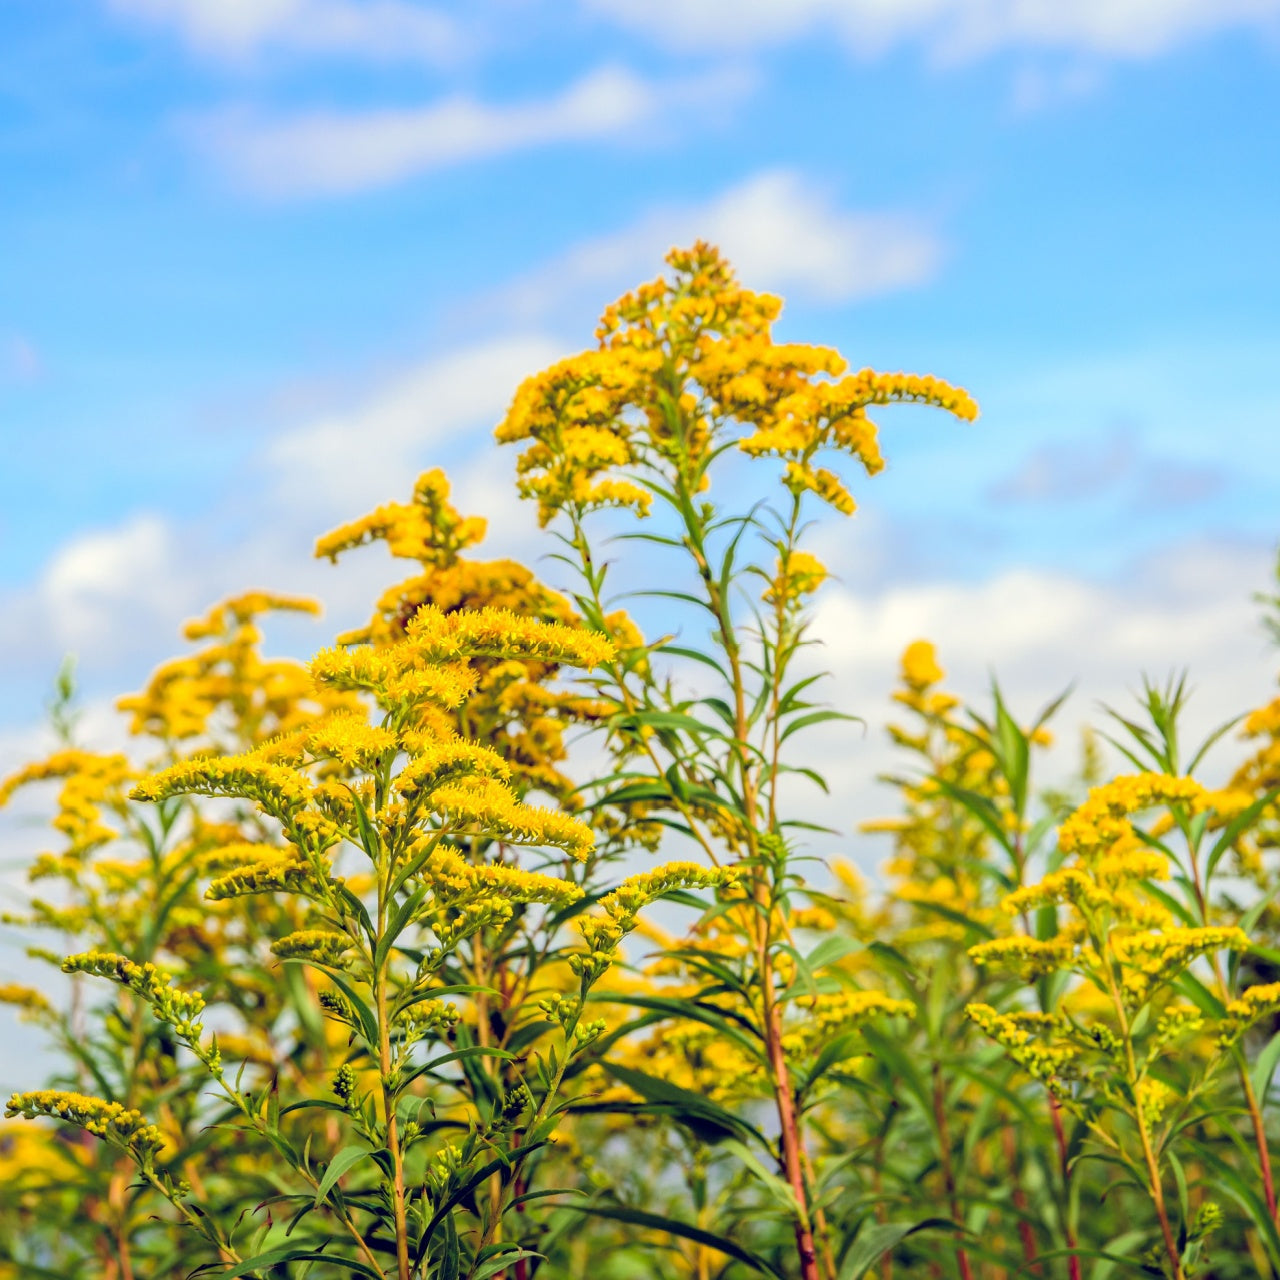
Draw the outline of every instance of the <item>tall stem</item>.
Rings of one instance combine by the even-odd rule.
[[[384,958],[374,977],[376,1012],[379,1041],[379,1068],[384,1109],[387,1150],[393,1165],[392,1205],[393,1209],[398,1280],[411,1280],[411,1267],[409,1254],[403,1154],[400,1147],[396,1109],[396,1096],[392,1080],[392,1060],[387,995],[387,959]],[[379,875],[378,932],[380,936],[386,928],[387,903],[385,889],[386,875]]]
[[[1166,1253],[1170,1262],[1173,1280],[1184,1280],[1185,1274],[1165,1202],[1159,1165],[1152,1147],[1145,1111],[1137,1091],[1139,1076],[1128,1016],[1121,996],[1114,979],[1108,971],[1107,983],[1118,1020],[1125,1052],[1130,1087],[1134,1094],[1135,1106],[1135,1118],[1149,1184],[1148,1188],[1158,1217]]]
[[[1064,1234],[1068,1248],[1074,1251],[1078,1247],[1071,1221],[1071,1173],[1067,1141],[1061,1115],[1061,1105],[1053,1095],[1049,1093],[1049,1106],[1058,1154],[1063,1187],[1063,1222]],[[1068,1259],[1069,1280],[1083,1280],[1079,1258],[1073,1251]]]
[[[932,1072],[934,1119],[939,1145],[939,1152],[946,1196],[953,1219],[959,1220],[961,1211],[952,1163],[949,1130],[946,1111],[945,1087],[940,1063],[935,1056]],[[972,1280],[973,1272],[967,1252],[960,1244],[956,1246],[956,1255],[959,1268],[963,1280]]]

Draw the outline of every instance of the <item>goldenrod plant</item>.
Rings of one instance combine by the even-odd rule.
[[[1246,757],[1204,782],[1206,753],[1229,751],[1234,720],[1188,757],[1180,742],[1186,684],[1147,685],[1139,713],[1115,715],[1086,736],[1079,776],[1049,791],[1034,776],[1061,698],[1026,716],[994,684],[985,706],[946,691],[942,650],[921,637],[904,649],[892,737],[904,763],[889,779],[898,812],[849,834],[813,821],[813,788],[848,787],[859,759],[852,747],[817,769],[811,738],[867,715],[826,682],[810,622],[830,572],[815,551],[814,521],[854,513],[863,481],[884,468],[876,415],[898,402],[930,405],[969,425],[978,413],[969,394],[934,377],[852,370],[834,349],[774,340],[781,301],[743,288],[718,250],[700,243],[668,255],[665,273],[605,310],[592,347],[526,380],[496,430],[553,551],[538,568],[476,556],[486,522],[456,509],[443,471],[406,477],[401,496],[319,538],[316,555],[338,562],[377,542],[412,571],[371,604],[369,620],[305,662],[263,656],[264,634],[279,614],[316,614],[312,601],[255,590],[222,602],[185,629],[192,647],[120,703],[128,747],[106,753],[81,740],[68,667],[51,711],[59,749],[3,783],[0,794],[56,783],[55,847],[32,855],[28,899],[8,916],[59,981],[4,974],[0,1000],[44,1030],[58,1066],[50,1079],[17,1080],[0,1133],[0,1277],[72,1280],[361,1276],[384,1280],[741,1280],[1222,1277],[1280,1274],[1270,1095],[1280,1051],[1280,914],[1274,904],[1280,703],[1241,718]],[[853,869],[886,836],[893,852],[878,880]]]

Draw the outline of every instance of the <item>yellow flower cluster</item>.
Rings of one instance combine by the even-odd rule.
[[[1110,941],[1112,949],[1121,966],[1123,988],[1135,1005],[1144,1002],[1157,987],[1172,981],[1198,956],[1226,949],[1248,951],[1253,944],[1239,927],[1197,927],[1171,928],[1155,931],[1114,935]]]
[[[18,789],[40,781],[59,779],[63,782],[58,798],[58,811],[51,824],[69,841],[64,857],[76,863],[116,838],[116,831],[104,822],[104,809],[119,810],[123,803],[122,787],[134,773],[125,756],[118,754],[98,754],[69,747],[56,752],[44,760],[26,766],[0,783],[0,807],[6,804]]]
[[[1104,853],[1118,841],[1133,834],[1129,816],[1158,804],[1185,803],[1194,811],[1207,804],[1205,789],[1192,779],[1147,772],[1136,775],[1124,775],[1091,790],[1087,799],[1061,826],[1058,839],[1059,847],[1064,853],[1075,854],[1083,860],[1093,859]]]
[[[6,1004],[15,1007],[31,1018],[41,1018],[53,1013],[53,1008],[47,997],[36,989],[19,984],[0,984],[0,1004]]]
[[[264,893],[283,892],[310,897],[317,897],[322,893],[315,868],[308,862],[296,857],[259,860],[242,865],[211,881],[204,896],[212,902]]]
[[[765,602],[776,606],[799,605],[804,597],[812,594],[819,589],[828,576],[826,566],[812,554],[804,551],[791,550],[784,562],[780,557],[774,575],[764,594]]]
[[[425,564],[448,564],[463,550],[483,540],[486,532],[486,521],[479,517],[462,517],[449,502],[450,487],[443,471],[434,468],[417,478],[411,503],[387,503],[372,512],[317,539],[315,554],[335,562],[343,552],[369,542],[384,541],[393,556],[416,560]]]
[[[305,779],[288,767],[272,763],[252,752],[240,755],[195,759],[178,763],[140,780],[130,792],[130,799],[157,802],[176,795],[194,794],[252,799],[265,813],[287,823],[312,800],[312,789]]]
[[[493,779],[475,777],[442,784],[432,792],[431,807],[458,834],[472,834],[519,844],[558,848],[578,859],[585,859],[594,842],[593,832],[585,823],[568,814],[521,802],[509,787]]]
[[[384,591],[368,624],[338,637],[340,646],[370,646],[370,650],[322,655],[312,672],[330,688],[372,690],[386,708],[429,695],[433,708],[418,710],[437,738],[449,731],[494,749],[509,766],[511,781],[519,793],[534,787],[570,804],[577,785],[556,766],[567,757],[563,734],[569,725],[599,719],[612,713],[613,705],[549,687],[559,674],[558,661],[507,653],[491,657],[478,652],[446,668],[411,664],[396,658],[381,663],[375,653],[406,640],[408,625],[423,609],[433,609],[446,618],[495,609],[505,616],[569,626],[578,621],[567,599],[540,583],[529,570],[511,560],[472,561],[460,554],[482,536],[483,521],[462,515],[449,501],[449,484],[440,471],[430,471],[418,479],[411,504],[392,504],[321,539],[317,553],[334,558],[364,541],[385,540],[394,554],[417,560],[424,571]],[[642,638],[623,613],[604,619],[617,645],[630,650],[644,647]]]
[[[865,370],[850,376],[840,354],[823,347],[774,343],[770,330],[782,307],[778,298],[741,289],[727,262],[714,247],[700,241],[688,250],[672,250],[665,259],[671,273],[624,296],[606,310],[597,329],[598,348],[565,361],[524,382],[496,434],[500,443],[528,443],[517,464],[521,493],[537,500],[543,525],[560,511],[619,505],[646,514],[651,495],[634,469],[665,463],[675,466],[691,490],[705,488],[707,467],[719,438],[732,423],[743,430],[737,446],[751,456],[773,455],[787,462],[783,482],[798,495],[808,490],[843,512],[853,511],[853,499],[834,472],[814,466],[815,454],[831,449],[855,456],[872,475],[883,467],[874,425],[866,416],[866,406],[910,400],[937,405],[970,420],[978,411],[967,394],[935,379]]]
[[[79,973],[106,978],[134,992],[150,1006],[156,1019],[171,1024],[186,1039],[195,1039],[203,1028],[197,1020],[205,1007],[205,999],[198,993],[185,992],[172,987],[169,975],[150,962],[139,964],[117,953],[92,951],[66,957],[61,966],[65,973]]]
[[[1071,941],[1063,938],[1043,940],[1021,935],[995,939],[970,948],[968,954],[974,963],[983,967],[997,967],[1027,980],[1034,980],[1064,968],[1073,962],[1075,951]]]
[[[517,462],[518,486],[521,495],[538,501],[540,523],[547,524],[559,510],[572,506],[580,511],[607,506],[627,507],[642,515],[647,514],[653,496],[639,485],[607,473],[633,461],[632,430],[626,414],[662,363],[658,353],[590,351],[554,365],[522,383],[505,418],[495,432],[499,443],[531,442]]]
[[[1065,1029],[1063,1020],[1055,1015],[1033,1012],[1002,1014],[987,1004],[976,1002],[965,1006],[965,1015],[988,1036],[1004,1048],[1010,1058],[1036,1079],[1048,1085],[1055,1096],[1062,1096],[1062,1079],[1072,1075],[1080,1055],[1078,1047],[1065,1043],[1048,1043]]]
[[[424,871],[424,876],[432,886],[434,897],[439,904],[475,894],[499,895],[513,902],[526,903],[544,903],[560,908],[582,900],[585,891],[571,881],[511,866],[469,863],[447,848],[439,847],[433,853]]]
[[[707,869],[692,862],[672,862],[628,878],[619,887],[600,899],[597,912],[577,917],[575,923],[588,949],[588,954],[571,956],[570,963],[574,971],[592,981],[608,968],[623,938],[636,927],[638,914],[642,908],[671,890],[683,888],[729,887],[740,876],[736,869]]]
[[[945,678],[945,673],[938,663],[935,646],[929,640],[919,639],[908,644],[901,657],[901,678],[908,688],[918,693],[922,692],[931,686],[939,683]]]
[[[447,708],[457,707],[469,696],[476,684],[477,673],[459,663],[428,667],[418,664],[415,656],[402,643],[382,649],[362,645],[349,649],[333,648],[323,650],[312,659],[310,672],[317,685],[369,692],[387,710],[401,710],[426,702]]]
[[[614,645],[606,637],[579,627],[525,617],[506,610],[488,608],[447,614],[434,606],[424,605],[406,625],[406,649],[421,662],[444,663],[477,657],[493,657],[525,659],[590,669],[603,665],[614,657]]]
[[[271,945],[272,953],[282,959],[299,959],[334,968],[344,968],[344,956],[353,949],[354,943],[349,936],[331,930],[315,929],[306,929],[296,931],[274,941]]]
[[[228,742],[255,744],[267,738],[296,728],[317,716],[353,705],[349,697],[313,686],[303,665],[289,659],[267,660],[260,655],[261,633],[256,620],[269,610],[317,615],[320,607],[313,600],[251,591],[214,606],[205,617],[186,624],[183,635],[189,640],[211,642],[194,654],[167,662],[155,670],[144,691],[118,699],[117,708],[132,715],[131,732],[135,735],[152,735],[172,745],[205,736],[225,750]]]
[[[1224,1047],[1236,1043],[1250,1027],[1280,1011],[1280,982],[1252,986],[1243,991],[1239,997],[1228,1002],[1226,1008],[1226,1016],[1219,1028],[1219,1041]]]
[[[67,1121],[97,1136],[111,1141],[127,1150],[146,1166],[164,1145],[164,1138],[160,1130],[135,1110],[127,1109],[120,1104],[77,1093],[52,1090],[13,1093],[6,1106],[5,1117],[22,1116],[27,1119],[44,1116]]]

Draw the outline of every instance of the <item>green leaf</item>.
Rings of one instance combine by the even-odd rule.
[[[1241,833],[1254,822],[1263,810],[1280,796],[1280,788],[1273,788],[1236,816],[1227,824],[1210,852],[1205,869],[1205,879],[1212,877],[1219,861],[1233,844]]]
[[[314,1199],[314,1207],[318,1208],[323,1202],[340,1177],[361,1160],[371,1155],[370,1149],[365,1145],[352,1144],[340,1149],[330,1161],[316,1191]]]
[[[273,1249],[240,1262],[231,1269],[215,1273],[223,1280],[246,1276],[261,1268],[288,1262],[313,1261],[323,1261],[331,1265],[345,1268],[353,1274],[368,1277],[372,1280],[381,1280],[378,1273],[366,1264],[317,1251],[287,1246]]]
[[[774,1277],[778,1280],[786,1280],[786,1275],[766,1260],[733,1241],[688,1223],[658,1215],[624,1207],[576,1206],[561,1206],[564,1211],[586,1214],[674,1235],[713,1249],[757,1271]]]
[[[812,725],[835,720],[850,722],[863,722],[861,717],[854,715],[829,709],[825,709],[808,713],[789,721],[779,737],[779,743],[786,741],[792,734]]]
[[[832,935],[822,940],[805,958],[806,967],[815,974],[828,966],[835,963],[851,954],[865,949],[865,944],[857,939]]]
[[[806,1216],[792,1187],[776,1172],[767,1169],[754,1152],[737,1140],[730,1139],[723,1144],[721,1150],[732,1154],[752,1173],[783,1212],[794,1221],[804,1221]]]
[[[936,778],[932,780],[945,794],[968,810],[987,830],[1002,848],[1012,853],[1011,837],[1003,822],[998,808],[988,797],[954,785],[942,778]]]
[[[362,1033],[370,1046],[376,1046],[378,1042],[377,1022],[374,1013],[356,991],[354,986],[347,976],[337,970],[327,970],[328,976],[347,998],[356,1015]],[[293,960],[285,963],[299,963]]]
[[[417,888],[406,898],[400,902],[377,943],[373,958],[373,967],[375,974],[380,972],[383,964],[391,948],[408,925],[413,915],[426,897],[428,891],[427,886],[423,885]]]
[[[768,1142],[754,1126],[703,1096],[631,1068],[604,1061],[603,1067],[617,1079],[649,1102],[661,1106],[665,1112],[684,1123],[705,1141],[713,1142],[732,1137],[750,1136],[768,1150]]]
[[[518,1060],[518,1055],[509,1051],[483,1046],[473,1046],[450,1052],[435,1058],[416,1068],[403,1078],[402,1088],[442,1066],[452,1062],[464,1062],[477,1058],[490,1057],[513,1061]]]
[[[943,1218],[928,1218],[916,1223],[889,1223],[869,1225],[860,1232],[845,1257],[838,1274],[838,1280],[859,1280],[881,1259],[909,1236],[927,1230],[964,1231],[958,1224]]]
[[[763,1061],[761,1045],[742,1033],[733,1023],[725,1011],[702,1005],[692,1000],[681,1000],[669,997],[630,995],[607,992],[593,992],[587,996],[588,1002],[620,1004],[662,1012],[672,1018],[696,1021],[713,1028],[730,1039],[758,1061]]]
[[[1273,1075],[1280,1060],[1280,1032],[1276,1032],[1271,1038],[1258,1055],[1253,1067],[1252,1080],[1255,1093],[1261,1106],[1265,1106]]]
[[[508,1247],[499,1254],[484,1263],[477,1269],[470,1273],[471,1280],[483,1280],[505,1269],[513,1263],[522,1259],[542,1258],[544,1255],[525,1249]]]

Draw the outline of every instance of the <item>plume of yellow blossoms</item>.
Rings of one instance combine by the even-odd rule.
[[[1151,888],[1170,878],[1169,857],[1147,844],[1132,823],[1135,815],[1156,806],[1184,806],[1189,814],[1204,811],[1211,796],[1194,779],[1144,773],[1118,777],[1094,790],[1060,826],[1059,848],[1072,862],[1005,897],[1005,912],[1024,917],[1043,908],[1066,908],[1067,916],[1049,938],[1018,934],[981,943],[968,952],[976,964],[1032,982],[1058,972],[1071,971],[1085,980],[1082,990],[1066,995],[1060,1014],[1000,1014],[983,1003],[968,1006],[967,1015],[1033,1076],[1066,1098],[1066,1080],[1088,1077],[1120,1106],[1140,1106],[1139,1122],[1150,1127],[1166,1113],[1168,1102],[1148,1072],[1164,1051],[1207,1028],[1205,1016],[1164,1002],[1143,1056],[1131,1056],[1139,1018],[1199,958],[1225,950],[1246,951],[1253,944],[1238,927],[1181,925]],[[1230,1003],[1215,1028],[1219,1048],[1228,1048],[1252,1024],[1280,1006],[1280,983],[1251,989]],[[1108,1093],[1113,1073],[1128,1078],[1129,1094]]]
[[[1000,917],[990,895],[990,878],[974,871],[990,861],[988,829],[948,794],[946,787],[989,797],[1007,824],[1013,818],[1005,809],[1009,790],[980,727],[963,725],[957,715],[961,700],[940,687],[945,677],[933,643],[920,638],[907,645],[900,658],[900,686],[891,697],[914,717],[911,725],[891,724],[888,731],[895,742],[916,757],[926,773],[919,780],[893,778],[905,801],[903,816],[866,822],[860,829],[893,835],[895,852],[885,868],[894,881],[892,896],[908,913],[895,935],[897,945],[946,944],[962,942],[970,935],[970,923],[989,928]]]
[[[1227,948],[1247,949],[1250,940],[1237,928],[1175,926],[1167,908],[1143,888],[1170,876],[1168,858],[1142,841],[1132,823],[1133,815],[1158,805],[1181,804],[1194,813],[1208,805],[1207,792],[1193,779],[1145,773],[1122,776],[1091,790],[1087,799],[1060,826],[1058,848],[1074,862],[1005,897],[1004,908],[1011,916],[1062,904],[1073,914],[1055,938],[1039,939],[1021,935],[984,942],[969,951],[979,965],[1010,969],[1024,977],[1040,976],[1059,969],[1074,968],[1103,990],[1110,990],[1111,974],[1119,974],[1119,992],[1134,1012],[1160,987],[1173,981],[1196,957]]]
[[[543,525],[564,509],[580,514],[597,507],[625,507],[646,515],[653,495],[644,482],[646,470],[675,466],[692,490],[706,486],[708,465],[731,431],[741,453],[784,461],[783,483],[796,495],[810,492],[845,514],[854,511],[854,500],[837,474],[815,462],[828,451],[855,457],[870,475],[884,467],[868,406],[908,401],[932,404],[972,421],[978,408],[966,393],[934,378],[903,374],[849,373],[841,355],[825,347],[774,343],[771,328],[782,307],[779,298],[742,289],[719,250],[701,241],[688,250],[672,250],[665,259],[672,272],[624,296],[606,310],[597,329],[598,347],[559,363],[523,383],[496,434],[500,442],[526,444],[517,464],[521,494],[537,501]]]
[[[332,711],[352,706],[351,699],[313,685],[303,664],[289,659],[266,659],[260,652],[262,634],[258,621],[269,611],[318,615],[320,606],[310,599],[253,591],[226,600],[183,628],[184,638],[204,645],[195,653],[161,664],[141,692],[120,698],[116,707],[130,715],[133,735],[151,735],[172,748],[232,750],[247,743],[254,744]]]
[[[439,469],[421,474],[409,503],[391,503],[318,539],[315,554],[333,560],[362,545],[382,541],[394,557],[418,562],[421,571],[383,592],[368,624],[338,637],[341,646],[364,645],[370,673],[377,666],[377,651],[406,640],[411,626],[422,637],[426,614],[439,618],[469,617],[478,610],[501,610],[532,623],[574,625],[578,620],[567,600],[538,581],[531,571],[512,560],[475,561],[463,554],[484,538],[485,520],[461,514],[450,501],[450,486]],[[612,712],[612,705],[574,691],[554,688],[560,664],[530,651],[519,657],[476,650],[463,664],[405,675],[408,686],[436,681],[432,694],[448,714],[440,717],[461,736],[493,748],[511,766],[510,780],[519,792],[536,787],[564,803],[572,803],[576,785],[559,767],[567,756],[563,733],[572,725],[598,720]],[[640,646],[640,636],[621,612],[605,619],[613,637],[628,649]],[[444,696],[444,681],[456,679],[455,696]],[[322,677],[323,659],[312,670]],[[339,653],[331,658],[341,667],[343,660]]]

